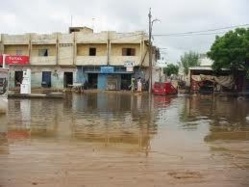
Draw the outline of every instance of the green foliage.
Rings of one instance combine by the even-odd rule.
[[[173,74],[177,75],[179,70],[179,66],[177,65],[172,64],[168,64],[167,67],[166,66],[163,70],[164,74],[167,74],[165,75],[170,76],[172,74]]]
[[[222,37],[216,36],[215,42],[213,43],[209,52],[207,53],[208,57],[214,60],[213,67],[214,70],[218,71],[222,68],[228,68],[235,72],[238,70],[243,70],[248,69],[249,61],[249,29],[241,28],[239,28],[234,31],[230,31],[228,32],[223,36]]]
[[[188,52],[183,54],[185,55],[181,56],[179,64],[183,67],[184,73],[186,75],[188,74],[189,68],[190,67],[198,66],[200,65],[199,60],[199,54],[195,52],[192,51]]]

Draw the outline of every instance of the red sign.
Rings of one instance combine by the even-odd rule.
[[[6,55],[5,59],[5,63],[8,65],[25,65],[29,64],[29,56],[24,56],[14,55],[8,56]],[[0,59],[0,64],[3,64],[3,57],[1,54]]]

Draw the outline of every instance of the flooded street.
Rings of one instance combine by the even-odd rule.
[[[42,99],[9,99],[8,113],[0,116],[0,187],[21,187],[38,186],[65,187],[72,186],[76,187],[101,186],[182,186],[186,187],[199,186],[217,186],[245,187],[249,186],[249,101],[239,101],[234,98],[226,98],[207,96],[181,96],[175,97],[153,96],[150,100],[148,95],[132,95],[125,93],[87,93],[83,94],[68,94],[65,99],[60,100]]]

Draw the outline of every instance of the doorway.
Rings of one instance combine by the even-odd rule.
[[[41,86],[44,87],[51,87],[51,71],[43,71],[42,74],[42,81]]]
[[[16,87],[20,87],[20,86],[22,83],[23,75],[23,71],[15,71],[15,76],[14,74],[15,78],[15,85]]]
[[[128,90],[131,88],[129,87],[131,84],[131,74],[122,74],[121,77],[121,90]]]
[[[67,88],[68,86],[73,84],[73,72],[64,72],[64,87]]]
[[[90,74],[92,73],[88,74],[88,88],[93,89],[97,89],[98,78],[98,74],[96,73],[94,73]]]

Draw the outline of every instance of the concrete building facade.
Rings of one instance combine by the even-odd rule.
[[[10,35],[6,34],[1,34],[0,39],[0,54],[5,55],[17,60],[13,60],[5,63],[10,70],[10,89],[19,86],[22,80],[22,72],[28,68],[31,68],[31,87],[34,88],[44,86],[59,89],[63,89],[75,83],[86,84],[90,88],[104,90],[115,90],[128,89],[132,77],[138,78],[139,77],[146,81],[149,79],[149,55],[148,36],[143,32],[119,33],[111,31],[106,31],[98,33],[94,33],[92,29],[85,27],[75,27],[69,29],[69,33],[37,34]],[[18,58],[25,59],[29,59],[19,64]],[[153,56],[153,65],[156,56],[154,51]]]

